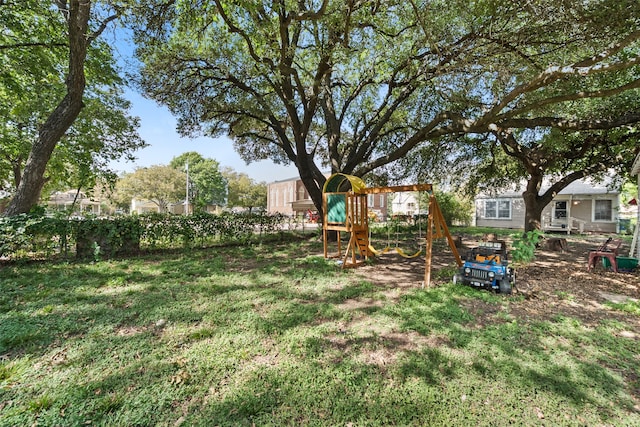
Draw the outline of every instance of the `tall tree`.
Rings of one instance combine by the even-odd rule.
[[[185,171],[188,164],[189,190],[189,199],[197,211],[204,211],[208,205],[224,205],[227,191],[227,184],[219,168],[219,164],[216,160],[204,157],[196,152],[187,152],[171,159],[170,166],[181,171]]]
[[[121,10],[115,2],[93,2],[89,0],[27,0],[23,2],[0,3],[0,11],[8,22],[7,31],[3,32],[0,49],[11,54],[4,57],[8,63],[4,69],[3,80],[8,83],[0,98],[5,110],[11,105],[11,111],[7,111],[8,122],[1,137],[26,138],[30,141],[28,155],[20,144],[13,144],[11,148],[0,154],[9,159],[16,191],[6,211],[8,215],[26,212],[38,202],[43,187],[46,181],[45,171],[57,145],[66,136],[70,141],[78,143],[82,138],[67,133],[83,110],[87,83],[87,62],[94,61],[90,77],[95,83],[91,90],[92,99],[98,99],[97,93],[114,84],[110,52],[105,44],[94,49],[98,38],[110,23],[121,15]],[[136,122],[124,114],[126,124],[117,132],[101,136],[103,144],[111,137],[133,142],[123,153],[140,146],[141,142],[135,133]],[[111,96],[119,97],[113,105],[124,102],[118,93],[112,91]],[[90,152],[89,144],[97,142],[85,140],[84,149]],[[17,99],[16,105],[7,104],[7,100]],[[94,115],[85,119],[91,122],[98,120]],[[88,168],[78,165],[87,174]],[[35,102],[22,102],[24,98]],[[82,123],[76,130],[83,128]],[[63,90],[60,84],[64,80]]]
[[[573,182],[588,177],[598,179],[614,177],[617,185],[621,183],[629,173],[632,163],[640,149],[640,134],[636,126],[616,127],[616,120],[610,120],[611,129],[587,131],[563,131],[556,129],[541,129],[513,131],[497,130],[475,138],[466,138],[449,143],[450,152],[443,157],[431,150],[420,151],[404,159],[403,164],[416,170],[424,170],[427,164],[432,169],[440,169],[435,174],[445,175],[446,169],[448,180],[446,184],[451,187],[464,187],[467,193],[473,195],[480,191],[494,194],[507,188],[513,189],[514,185],[523,191],[523,199],[525,207],[525,231],[541,228],[542,211],[554,199],[557,194]],[[640,94],[628,93],[623,97],[614,97],[604,101],[593,102],[583,114],[588,117],[624,117],[632,105],[640,103]],[[438,158],[439,164],[430,163],[433,158]]]
[[[322,167],[328,166],[333,171],[362,176],[392,165],[412,151],[466,135],[511,133],[520,129],[552,128],[562,130],[606,129],[640,120],[637,107],[622,116],[588,118],[566,108],[556,111],[555,106],[609,97],[640,87],[638,75],[640,29],[636,17],[640,15],[640,4],[634,0],[498,2],[491,0],[471,2],[461,0],[362,2],[330,0],[285,1],[275,0],[269,2],[206,0],[147,0],[141,13],[144,31],[138,31],[139,56],[144,63],[140,85],[147,95],[168,106],[179,118],[179,129],[186,134],[230,135],[245,160],[268,158],[294,163],[317,208],[321,209]]]
[[[522,143],[511,133],[497,133],[497,139],[503,150],[517,161],[526,173],[527,180],[523,193],[525,216],[524,230],[528,231],[541,228],[542,211],[556,196],[559,192],[573,182],[589,176],[600,177],[608,173],[617,172],[618,184],[622,184],[622,178],[630,171],[632,162],[639,150],[640,134],[634,130],[619,129],[611,131],[564,133],[553,132],[533,144]],[[549,179],[550,185],[544,189],[545,179]]]
[[[264,182],[257,182],[252,179],[245,173],[239,173],[229,168],[225,168],[222,172],[228,184],[228,194],[227,207],[239,207],[249,209],[250,213],[255,208],[266,208],[267,196],[267,184]]]
[[[184,201],[186,196],[186,176],[185,172],[177,170],[171,166],[159,165],[155,165],[149,167],[137,168],[134,172],[126,174],[117,181],[112,199],[118,206],[130,205],[132,199],[147,200],[155,204],[158,208],[159,212],[167,212],[168,206],[173,203]]]

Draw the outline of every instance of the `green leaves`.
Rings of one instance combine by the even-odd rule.
[[[138,168],[132,173],[126,174],[117,181],[114,199],[122,205],[128,205],[133,198],[151,201],[156,204],[161,212],[166,212],[169,204],[184,201],[186,193],[186,176],[185,172],[177,170],[169,166],[159,165],[155,165],[150,167]]]
[[[230,169],[227,169],[222,172],[228,184],[228,193],[227,206],[230,208],[238,207],[247,208],[251,211],[254,208],[266,208],[267,186],[264,182],[257,183],[247,175],[243,173],[237,173]]]
[[[278,235],[288,218],[280,214],[238,214],[226,213],[217,215],[200,212],[189,216],[157,213],[150,213],[141,215],[121,216],[114,218],[88,218],[76,220],[56,216],[50,217],[37,214],[23,214],[10,217],[0,217],[0,256],[10,259],[49,258],[60,256],[67,257],[69,253],[75,253],[80,258],[111,257],[118,254],[135,253],[141,249],[206,247],[213,244],[226,243],[243,243],[261,241],[266,237]]]
[[[539,230],[531,230],[520,236],[516,236],[512,244],[513,248],[511,255],[513,261],[522,264],[526,264],[534,260],[536,247],[543,236],[543,232]]]
[[[169,106],[179,118],[179,130],[185,134],[230,135],[244,160],[267,159],[295,162],[316,205],[321,207],[322,168],[361,176],[397,170],[393,179],[406,181],[412,171],[425,175],[409,156],[419,151],[448,161],[452,153],[462,152],[465,161],[500,165],[500,180],[512,182],[520,177],[524,168],[502,162],[504,146],[495,143],[483,144],[492,132],[545,132],[548,128],[603,128],[605,123],[583,113],[593,99],[629,92],[637,84],[638,26],[639,4],[629,1],[598,0],[590,2],[429,1],[347,2],[334,0],[306,2],[199,1],[185,0],[170,4],[155,0],[138,17],[155,26],[163,22],[161,35],[147,31],[144,25],[137,28],[142,68],[140,87],[150,97]],[[446,182],[451,175],[448,162],[436,177]],[[435,163],[427,159],[417,159],[421,164]]]
[[[204,211],[208,205],[224,205],[227,192],[227,184],[222,174],[219,169],[219,164],[216,160],[202,157],[198,152],[187,152],[171,159],[170,166],[180,171],[186,171],[188,166],[189,182],[189,201],[194,204],[197,210]]]
[[[81,7],[75,2],[60,2],[64,7],[45,0],[25,0],[0,6],[0,19],[7,26],[0,36],[0,115],[5,119],[0,125],[0,187],[13,192],[26,174],[30,183],[22,192],[25,200],[39,194],[44,182],[51,188],[93,188],[99,180],[113,183],[114,173],[108,165],[112,160],[131,157],[133,152],[146,144],[137,135],[138,119],[129,114],[130,105],[123,97],[122,88],[124,83],[119,73],[111,46],[103,40],[94,39],[119,13],[114,2],[101,2],[83,3]],[[87,13],[88,31],[80,37],[81,43],[70,35],[70,28],[82,28],[82,19],[69,25],[74,4],[83,13]],[[32,164],[36,164],[33,175],[23,173],[26,162],[37,140],[51,149],[35,154]],[[73,107],[56,109],[66,101],[73,103]],[[64,111],[67,116],[61,114],[51,121],[54,111]],[[55,135],[46,141],[42,143],[42,135]],[[76,52],[76,63],[70,60],[72,52]],[[71,78],[71,68],[77,77]],[[82,52],[86,48],[86,57]]]

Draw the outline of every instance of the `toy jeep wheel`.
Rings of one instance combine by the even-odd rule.
[[[452,280],[453,284],[463,284],[463,279],[461,274],[455,274]]]
[[[507,280],[503,280],[499,281],[499,292],[503,294],[511,294],[512,290],[511,283]]]

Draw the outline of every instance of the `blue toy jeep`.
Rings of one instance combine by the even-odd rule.
[[[472,249],[466,254],[464,263],[459,272],[454,275],[453,282],[464,284],[495,291],[501,293],[510,294],[515,282],[515,274],[514,270],[508,267],[506,244],[503,240],[493,242],[484,242],[479,246]]]

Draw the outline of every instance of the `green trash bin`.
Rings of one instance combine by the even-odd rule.
[[[633,270],[638,267],[639,259],[629,257],[617,256],[616,259],[618,270],[624,270],[629,271]],[[606,268],[611,268],[611,263],[608,258],[602,257],[603,266]]]

